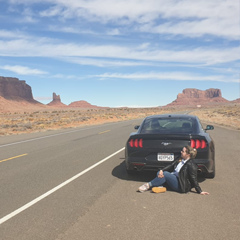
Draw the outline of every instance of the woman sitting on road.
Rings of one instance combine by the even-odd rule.
[[[139,187],[139,192],[144,192],[154,187],[163,186],[161,185],[165,184],[172,190],[182,193],[186,193],[190,191],[194,187],[199,194],[204,195],[208,195],[208,192],[203,192],[200,187],[197,180],[197,165],[193,161],[197,154],[197,150],[189,146],[184,146],[181,152],[181,160],[176,160],[170,165],[161,170],[157,173],[157,177],[148,183],[146,183]]]

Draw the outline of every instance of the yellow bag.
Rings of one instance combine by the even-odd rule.
[[[157,193],[162,193],[166,192],[166,187],[159,186],[161,187],[154,187],[152,188],[152,192]]]

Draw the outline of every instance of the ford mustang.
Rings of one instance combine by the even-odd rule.
[[[173,161],[181,156],[181,151],[184,146],[189,145],[197,149],[197,155],[194,160],[198,167],[198,173],[207,178],[215,178],[215,149],[213,140],[207,131],[215,128],[211,125],[207,125],[205,130],[197,116],[177,114],[165,114],[163,115],[155,115],[146,117],[143,121],[140,126],[135,126],[136,132],[131,133],[129,138],[127,141],[125,149],[125,157],[126,169],[129,174],[136,172],[153,171],[157,171],[168,165]]]

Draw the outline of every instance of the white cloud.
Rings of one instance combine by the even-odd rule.
[[[1,29],[0,30],[0,38],[4,38],[15,39],[13,38],[18,39],[25,38],[26,36],[27,35],[17,30],[16,31],[12,31]]]
[[[129,23],[134,22],[140,25],[150,24],[154,27],[148,31],[158,33],[178,34],[195,37],[198,37],[207,34],[218,36],[231,39],[239,39],[239,1],[233,0],[229,0],[225,1],[219,0],[210,1],[206,0],[197,1],[187,0],[182,1],[170,0],[150,0],[146,1],[142,0],[114,0],[96,0],[94,1],[66,1],[64,5],[68,10],[70,12],[74,12],[79,17],[83,16],[88,19],[92,19],[96,21],[101,21],[105,22],[112,21],[117,22],[121,25],[121,21],[119,21],[127,18]],[[159,24],[155,24],[155,21],[159,20],[164,19],[164,23]],[[61,5],[63,1],[59,0],[59,2]],[[175,18],[175,22],[171,21]],[[122,23],[126,24],[126,20]]]
[[[65,79],[65,80],[72,79],[76,79],[81,80],[82,78],[78,76],[74,75],[69,75],[59,74],[55,74],[55,75],[48,77],[50,78]]]
[[[63,11],[63,8],[59,6],[52,6],[46,10],[40,12],[40,16],[43,17],[51,17],[61,15]]]
[[[120,35],[120,33],[119,29],[115,29],[117,28],[107,31],[107,35]]]
[[[39,75],[46,74],[48,73],[37,69],[33,69],[23,66],[16,65],[14,66],[6,65],[4,66],[0,66],[0,70],[1,69],[9,71],[22,75]]]
[[[23,17],[24,16],[20,21],[29,23],[35,23],[38,21],[35,19],[35,15],[31,8],[27,8],[29,7],[25,8],[22,12]]]
[[[31,13],[30,7],[34,8],[34,4],[49,3],[48,5],[45,5],[45,9],[39,12],[39,17],[49,18],[56,17],[64,20],[73,19],[90,22],[94,21],[99,24],[114,23],[113,32],[117,30],[116,25],[124,27],[130,31],[137,30],[160,34],[164,33],[171,34],[180,34],[184,36],[199,37],[208,34],[229,39],[239,39],[239,12],[240,2],[236,0],[216,0],[212,1],[206,0],[200,0],[196,1],[190,0],[116,0],[77,0],[25,0],[11,0],[10,3],[15,4],[23,4],[28,7],[26,12]],[[131,27],[132,23],[138,24],[138,26]],[[32,14],[28,14],[29,19],[32,20]]]
[[[157,34],[163,34],[182,35],[188,37],[201,37],[204,35],[211,35],[224,38],[229,39],[235,40],[240,39],[239,32],[239,26],[237,21],[233,22],[229,21],[225,21],[224,19],[202,19],[204,20],[180,21],[178,23],[171,21],[169,21],[163,24],[157,25],[146,24],[139,27],[139,31],[145,32],[149,32]]]
[[[54,25],[50,25],[49,27],[48,25],[48,30],[54,32],[70,33],[77,34],[95,35],[99,34],[99,33],[92,31],[88,29],[82,29],[78,27],[66,26],[68,27],[61,26],[61,28],[58,27],[60,26]]]
[[[65,61],[78,64],[81,65],[85,65],[101,67],[123,67],[142,66],[157,66],[157,63],[153,62],[140,61],[136,61],[120,60],[122,61],[116,60],[109,60],[97,58],[71,57],[65,57],[67,58],[62,58],[63,61]]]
[[[191,49],[179,50],[175,49],[171,50],[167,50],[156,47],[156,48],[149,46],[147,49],[147,45],[141,46],[100,45],[81,44],[69,43],[60,43],[53,39],[41,38],[30,39],[4,40],[0,41],[0,56],[8,56],[41,57],[62,58],[69,57],[86,57],[99,58],[103,58],[105,62],[108,59],[120,59],[129,60],[146,61],[167,62],[190,63],[206,64],[207,65],[230,62],[239,60],[240,47],[234,47],[222,49],[222,48],[211,49],[202,47]]]
[[[185,72],[161,72],[157,73],[155,72],[152,72],[148,73],[135,73],[131,74],[113,73],[107,73],[94,76],[97,77],[103,80],[106,79],[115,79],[113,78],[122,79],[127,79],[139,81],[142,80],[166,80],[185,81],[208,81],[229,82],[236,82],[240,81],[236,78],[237,79],[230,79],[227,77],[219,75],[209,75],[207,76],[199,75],[191,73],[192,74]]]

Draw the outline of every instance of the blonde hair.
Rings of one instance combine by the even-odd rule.
[[[185,146],[187,154],[190,154],[190,158],[193,159],[196,157],[197,153],[197,152],[196,148],[192,148],[191,146]]]

